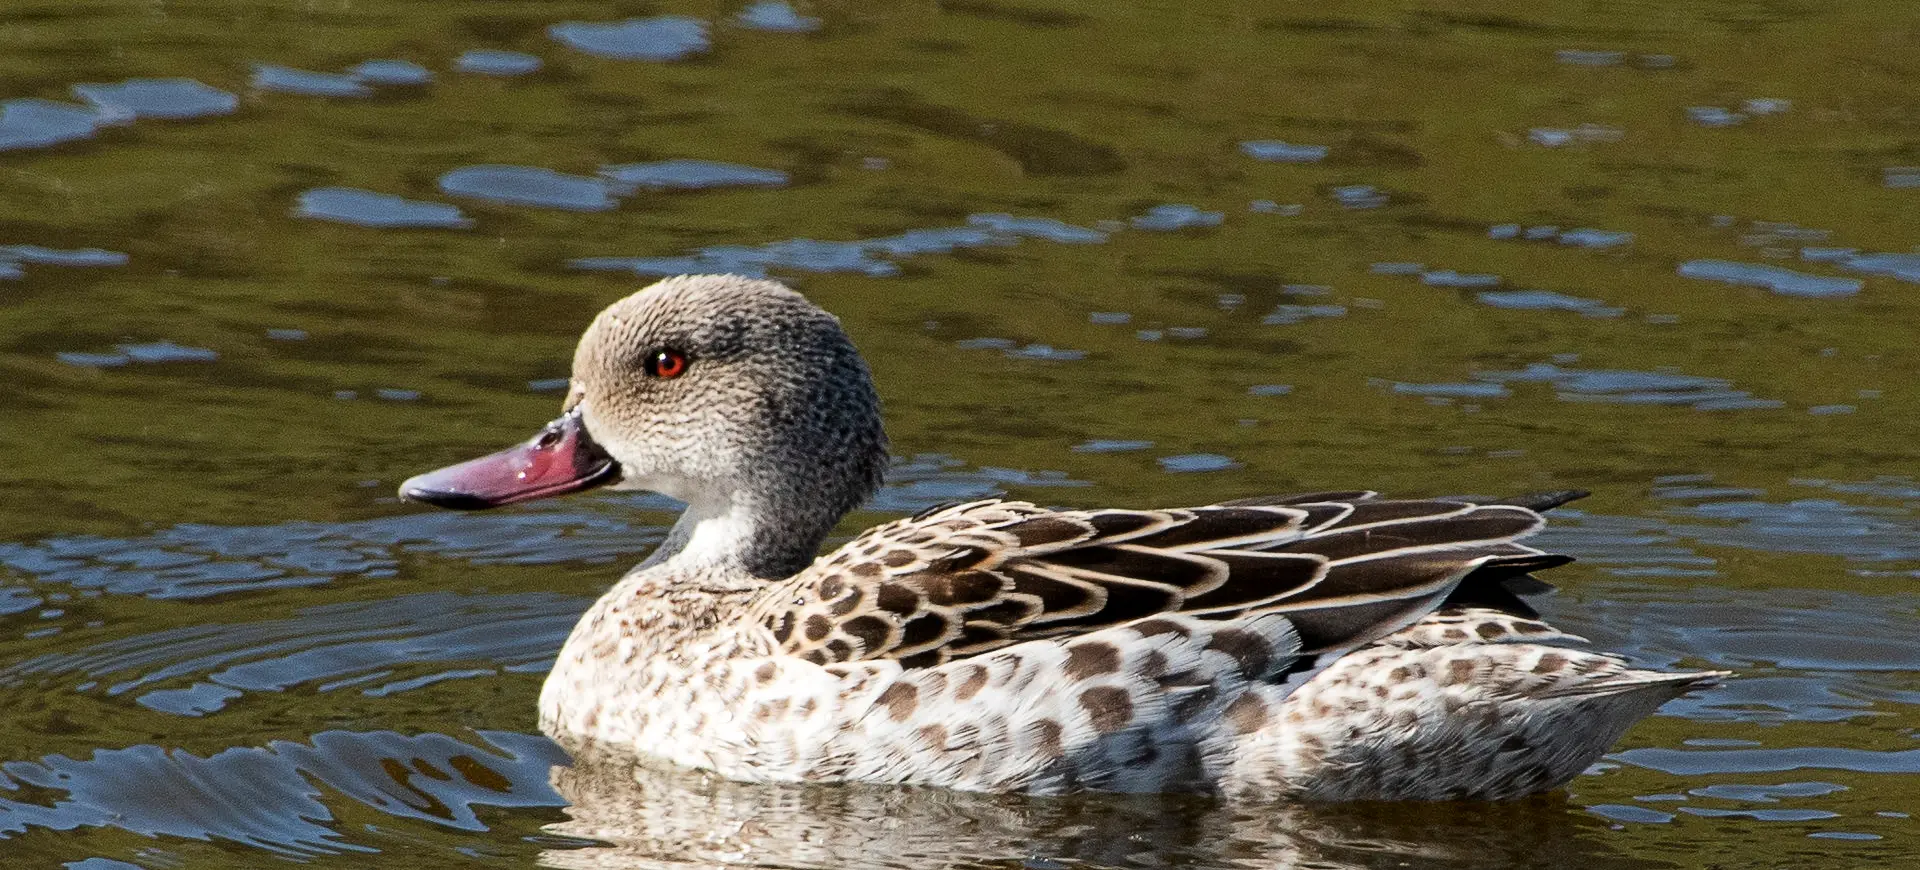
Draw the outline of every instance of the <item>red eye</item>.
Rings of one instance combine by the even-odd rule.
[[[650,353],[645,360],[644,369],[650,375],[663,379],[676,378],[685,372],[688,363],[685,355],[678,351],[669,349],[661,349]]]

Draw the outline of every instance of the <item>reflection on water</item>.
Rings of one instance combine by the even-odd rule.
[[[733,783],[683,771],[663,770],[614,756],[591,756],[555,772],[554,785],[567,802],[567,821],[548,827],[551,832],[596,842],[590,846],[544,852],[542,865],[567,868],[737,865],[824,868],[865,867],[964,867],[1175,866],[1196,860],[1288,868],[1346,868],[1467,862],[1481,866],[1635,866],[1608,850],[1600,821],[1568,809],[1563,798],[1552,796],[1455,812],[1443,806],[1223,806],[1204,798],[1175,795],[1102,795],[1070,800],[894,788],[770,786]]]
[[[1914,864],[1920,705],[1920,483],[1915,483],[1920,255],[1909,18],[1901,4],[1679,6],[1660,17],[1561,1],[1499,11],[1335,3],[1301,8],[1002,0],[883,5],[744,0],[723,5],[251,4],[182,0],[165,5],[45,3],[0,12],[0,445],[0,787],[0,863],[94,868],[251,867],[288,857],[326,866],[553,865],[1419,867]],[[1024,800],[913,790],[754,788],[597,758],[572,769],[534,729],[534,700],[548,660],[591,597],[659,538],[672,502],[610,494],[483,515],[417,514],[388,495],[403,475],[522,438],[554,412],[578,327],[606,302],[652,276],[709,269],[789,279],[842,318],[875,367],[897,453],[887,489],[842,532],[945,501],[1001,495],[1074,506],[1198,503],[1265,492],[1377,486],[1395,494],[1591,489],[1544,537],[1583,562],[1554,572],[1556,622],[1651,667],[1727,667],[1740,678],[1669,705],[1561,796],[1497,806],[1225,807],[1190,798]]]

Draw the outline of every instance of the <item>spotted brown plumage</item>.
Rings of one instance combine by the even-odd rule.
[[[1238,798],[1383,799],[1520,796],[1564,785],[1663,701],[1721,675],[1638,670],[1545,623],[1521,597],[1546,588],[1531,575],[1570,560],[1521,544],[1573,490],[1502,499],[1384,499],[1366,490],[1255,497],[1177,509],[1049,509],[1010,499],[944,505],[877,527],[816,559],[833,524],[875,490],[888,453],[869,371],[834,318],[778,283],[727,276],[669,278],[607,308],[582,336],[562,417],[530,443],[406,482],[404,496],[449,507],[476,508],[600,486],[661,491],[688,504],[663,542],[586,611],[559,653],[539,699],[541,728],[581,754],[603,747],[748,781],[910,783],[986,791],[1208,791]]]

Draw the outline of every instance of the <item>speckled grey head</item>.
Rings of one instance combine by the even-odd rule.
[[[869,496],[878,486],[888,458],[877,398],[867,368],[836,318],[777,282],[724,275],[670,277],[615,303],[596,316],[577,347],[564,415],[525,446],[413,478],[401,487],[403,496],[447,507],[487,507],[604,485],[661,492],[690,504],[672,546],[686,548],[701,522],[727,530],[710,536],[737,550],[752,545],[773,555],[725,554],[751,563],[756,571],[798,570],[838,518]]]
[[[654,490],[697,505],[712,499],[750,499],[780,510],[794,503],[823,503],[837,515],[859,504],[878,484],[885,461],[885,441],[870,373],[836,318],[779,283],[726,275],[667,278],[606,308],[589,326],[576,349],[568,410],[579,410],[588,433],[619,463],[625,475],[618,487]]]

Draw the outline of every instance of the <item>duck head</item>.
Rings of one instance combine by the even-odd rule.
[[[805,548],[816,547],[833,523],[875,491],[887,462],[886,440],[869,371],[836,318],[779,283],[722,274],[668,278],[611,305],[593,320],[578,343],[563,413],[527,442],[491,455],[413,477],[400,487],[401,497],[449,509],[481,509],[600,487],[656,491],[689,504],[678,531],[691,532],[700,521],[727,521],[732,537],[750,534],[815,537]]]

